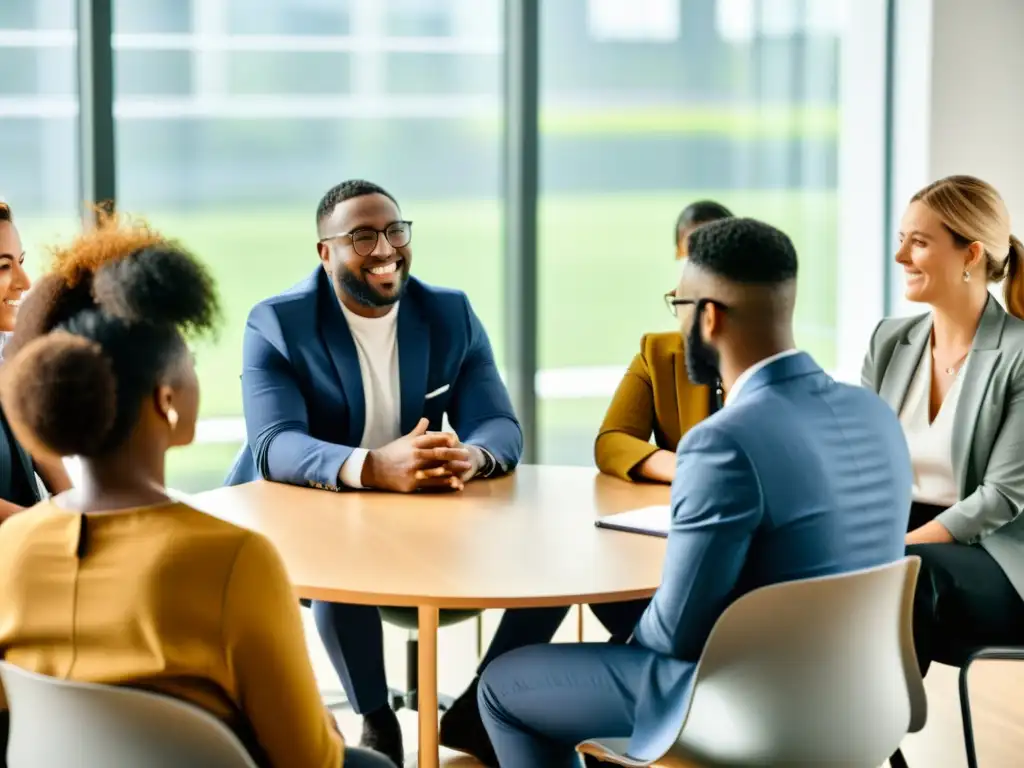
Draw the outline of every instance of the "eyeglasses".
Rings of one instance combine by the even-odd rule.
[[[681,306],[695,306],[699,314],[705,305],[711,304],[723,311],[727,310],[728,306],[723,303],[711,298],[683,299],[677,298],[674,292],[668,292],[663,297],[669,311],[674,317],[678,317],[678,308]]]
[[[412,221],[397,221],[390,224],[382,231],[371,227],[359,227],[349,232],[332,235],[321,238],[320,242],[346,237],[350,238],[353,249],[357,255],[364,257],[369,256],[377,247],[379,235],[384,234],[387,241],[393,248],[400,248],[408,246],[411,242]]]

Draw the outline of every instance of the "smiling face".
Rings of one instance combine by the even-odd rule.
[[[0,221],[0,332],[14,332],[17,314],[22,296],[30,287],[31,282],[24,268],[25,255],[17,230],[11,221]]]
[[[380,194],[368,194],[352,198],[338,204],[320,226],[319,255],[331,279],[340,300],[351,311],[364,316],[383,316],[400,299],[408,278],[411,262],[411,224],[403,221],[398,206],[387,196]]]
[[[965,271],[976,284],[984,287],[986,281],[984,257],[984,247],[979,242],[966,242],[952,233],[943,223],[942,219],[927,204],[915,200],[908,207],[901,222],[900,233],[900,246],[895,259],[904,269],[906,298],[911,301],[936,305],[956,301],[971,282],[964,279]]]

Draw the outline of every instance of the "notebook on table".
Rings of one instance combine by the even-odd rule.
[[[667,537],[671,520],[671,514],[669,505],[644,507],[601,517],[595,523],[597,527],[662,537]]]

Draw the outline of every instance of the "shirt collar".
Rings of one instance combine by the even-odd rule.
[[[339,305],[345,318],[350,327],[355,326],[362,328],[370,327],[375,328],[391,327],[397,324],[398,311],[400,302],[396,302],[388,313],[378,318],[364,317],[353,312],[349,309],[339,300]]]
[[[763,359],[746,369],[736,380],[733,386],[726,395],[724,405],[728,406],[730,402],[735,401],[741,390],[757,372],[777,361],[799,353],[798,349],[789,349],[775,354]]]

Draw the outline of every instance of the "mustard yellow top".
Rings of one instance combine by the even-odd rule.
[[[708,416],[711,396],[709,388],[692,384],[686,370],[684,342],[679,332],[647,334],[641,338],[640,353],[635,356],[614,395],[595,441],[595,461],[600,471],[627,480],[635,480],[634,472],[640,464],[658,449],[675,451],[680,440],[689,429]],[[649,443],[653,433],[654,444]]]
[[[218,717],[237,733],[261,765],[280,767],[339,768],[344,745],[321,701],[308,656],[298,605],[279,555],[267,539],[179,503],[84,515],[44,502],[0,524],[0,657],[24,669],[63,679],[134,687],[182,699]],[[0,712],[8,707],[0,690]]]

